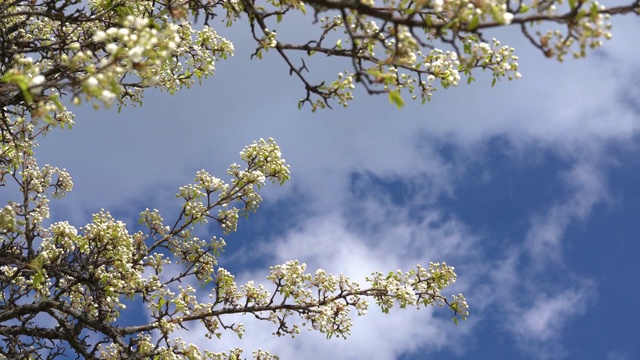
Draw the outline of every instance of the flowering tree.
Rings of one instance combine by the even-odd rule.
[[[371,94],[386,93],[393,105],[403,106],[403,95],[428,101],[436,89],[457,85],[463,75],[471,83],[475,70],[489,70],[495,80],[520,78],[515,50],[495,39],[485,40],[485,30],[502,26],[517,26],[525,37],[547,57],[583,56],[611,36],[611,15],[640,13],[640,0],[608,9],[594,1],[414,0],[268,0],[260,4],[252,0],[9,0],[0,2],[0,129],[1,135],[0,180],[7,203],[0,211],[0,354],[8,358],[53,358],[64,355],[90,359],[152,358],[169,359],[238,359],[243,350],[214,353],[183,342],[174,332],[196,321],[207,329],[206,337],[221,337],[225,331],[243,335],[244,326],[224,320],[231,314],[249,314],[274,324],[274,334],[296,336],[301,325],[335,337],[349,336],[352,314],[364,315],[371,299],[386,313],[393,307],[441,305],[452,309],[455,321],[469,315],[463,295],[444,296],[440,291],[457,279],[453,268],[442,262],[404,272],[372,273],[362,286],[343,275],[331,275],[322,270],[310,273],[296,260],[272,267],[265,286],[251,283],[237,285],[232,274],[216,264],[225,241],[216,235],[207,240],[197,237],[197,229],[210,222],[219,225],[218,235],[234,232],[239,218],[257,210],[261,200],[258,190],[268,182],[283,184],[289,179],[289,169],[273,139],[255,141],[240,153],[243,165],[231,165],[226,182],[202,170],[197,173],[194,182],[180,188],[177,195],[182,203],[178,216],[167,222],[157,210],[143,210],[139,222],[145,230],[134,233],[104,210],[93,216],[92,222],[79,229],[67,222],[48,223],[50,198],[61,198],[73,188],[70,175],[62,168],[38,165],[34,156],[38,138],[57,128],[71,128],[75,118],[66,105],[88,102],[95,107],[141,103],[144,88],[155,87],[172,93],[214,73],[216,61],[232,56],[234,47],[210,27],[221,22],[228,26],[246,22],[256,44],[254,57],[261,58],[274,52],[288,64],[290,73],[303,83],[303,97],[298,104],[315,110],[336,103],[346,106],[357,84]],[[315,83],[307,77],[313,61],[292,60],[295,53],[312,58],[316,54],[345,59],[347,69],[338,69],[337,79]],[[290,43],[275,32],[285,17],[309,11],[312,24],[308,42]],[[138,324],[124,324],[119,317],[127,302],[138,302],[147,307],[149,316]],[[171,262],[181,265],[181,273],[166,276],[161,269]],[[202,302],[193,285],[211,291],[207,302]],[[252,355],[261,360],[275,357],[259,349]],[[559,29],[545,29],[550,24]]]

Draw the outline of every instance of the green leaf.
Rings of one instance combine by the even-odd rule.
[[[591,19],[591,20],[595,20],[596,19],[599,12],[598,10],[598,6],[595,2],[593,3],[592,3],[590,11]]]
[[[574,9],[575,7],[575,0],[569,0],[568,2],[571,9]]]
[[[456,326],[457,324],[458,326],[458,318],[457,317],[453,317],[452,319]]]
[[[394,90],[389,92],[389,101],[400,109],[404,106],[404,101],[401,95],[399,90]]]
[[[44,277],[42,271],[37,271],[35,275],[33,276],[32,281],[32,286],[33,288],[37,288],[38,286],[44,282]]]
[[[499,19],[503,19],[501,12],[499,11],[499,7],[495,5],[491,6],[491,8],[492,14],[494,18],[494,19],[498,20]],[[501,23],[503,23],[503,21],[498,21]]]
[[[159,24],[153,19],[149,19],[149,27],[158,31],[161,31],[161,28]]]
[[[471,54],[471,43],[469,42],[465,42],[463,48],[465,53],[467,54]]]
[[[55,95],[50,97],[49,100],[52,101],[58,111],[62,111],[64,108],[64,106],[60,100],[59,96]]]
[[[280,23],[282,20],[282,13],[278,13],[277,16],[277,23]]]
[[[374,77],[376,77],[376,78],[381,76],[381,72],[379,70],[372,68],[373,69],[368,69],[367,72]]]
[[[33,97],[28,88],[28,83],[24,75],[13,72],[9,72],[2,77],[2,82],[11,83],[17,85],[20,89],[25,100],[29,103],[33,101]]]
[[[199,84],[202,84],[202,80],[203,72],[201,70],[197,69],[194,70],[194,76],[195,74],[199,81]]]
[[[123,16],[132,15],[134,14],[134,10],[130,7],[126,6],[119,6],[115,7],[116,14]]]
[[[478,27],[479,23],[479,16],[477,15],[475,15],[472,20],[468,27],[468,30],[474,30]],[[465,44],[465,49],[467,45],[468,44]]]
[[[43,119],[45,122],[51,125],[55,124],[55,120],[54,119],[51,115],[47,113],[48,114],[44,114]]]

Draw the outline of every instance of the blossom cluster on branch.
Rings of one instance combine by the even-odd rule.
[[[273,47],[289,66],[290,72],[302,81],[306,90],[306,97],[299,102],[299,106],[309,104],[313,110],[326,107],[333,101],[345,106],[353,99],[354,85],[359,84],[370,94],[388,93],[390,101],[399,107],[404,105],[402,93],[426,103],[437,89],[457,85],[463,75],[468,83],[475,80],[473,73],[477,70],[490,70],[493,84],[502,79],[512,80],[521,77],[514,48],[486,35],[486,31],[494,28],[508,26],[518,27],[524,36],[547,57],[554,57],[561,61],[569,54],[575,57],[584,57],[588,49],[594,49],[612,37],[610,19],[612,15],[640,13],[640,4],[637,0],[625,5],[608,8],[596,1],[584,0],[555,1],[455,0],[268,0],[266,5],[259,5],[249,0],[241,0],[238,5],[238,15],[243,11],[248,14],[254,39],[259,43],[254,54],[261,59],[263,51]],[[320,34],[304,43],[293,43],[286,40],[287,36],[275,37],[276,29],[285,14],[292,12],[306,13],[306,5],[311,5]],[[308,57],[318,54],[345,59],[350,65],[336,81],[315,83],[306,78],[311,68],[304,59],[297,63],[291,55],[305,52]]]
[[[235,231],[239,214],[245,216],[257,209],[261,199],[256,191],[268,181],[281,184],[289,180],[289,169],[274,141],[261,139],[243,150],[240,154],[245,166],[233,164],[227,173],[233,177],[229,184],[203,171],[198,171],[194,183],[181,187],[177,195],[184,205],[175,222],[167,225],[159,211],[147,209],[141,213],[140,222],[148,230],[130,234],[125,224],[104,211],[94,215],[92,222],[78,229],[64,220],[43,228],[42,221],[48,214],[47,201],[37,201],[50,190],[69,186],[68,174],[58,175],[58,182],[51,181],[52,169],[47,166],[12,174],[26,193],[34,193],[35,211],[27,211],[14,204],[2,212],[2,258],[0,286],[4,289],[1,300],[0,331],[4,347],[0,353],[9,357],[23,357],[31,352],[35,356],[45,350],[57,355],[71,351],[84,358],[120,359],[127,358],[220,358],[228,355],[202,350],[171,335],[179,328],[197,320],[205,325],[208,337],[221,337],[224,329],[242,336],[245,331],[243,324],[224,323],[224,315],[248,313],[275,324],[275,334],[296,336],[302,326],[333,336],[347,337],[351,331],[353,311],[363,316],[368,310],[368,298],[373,298],[386,313],[396,302],[401,307],[437,304],[450,307],[456,316],[464,318],[468,315],[466,302],[461,295],[447,299],[440,292],[456,278],[453,268],[445,264],[431,264],[427,269],[419,267],[409,272],[373,273],[365,289],[344,275],[335,276],[318,269],[313,275],[306,272],[306,266],[294,260],[271,268],[269,277],[273,290],[251,282],[238,287],[232,274],[217,264],[218,257],[225,244],[224,239],[213,237],[207,241],[195,235],[195,226],[213,220],[225,234]],[[121,325],[118,321],[127,301],[134,300],[147,304],[150,319],[138,325]],[[171,285],[185,281],[210,289],[210,296],[202,303],[191,285],[179,286],[176,293]],[[162,276],[163,267],[174,262],[182,265],[182,272],[169,278]],[[41,326],[44,315],[54,325],[50,328]],[[31,243],[35,238],[41,238],[39,247]],[[300,325],[291,319],[294,315],[300,319]]]
[[[0,209],[0,351],[1,357],[51,359],[65,355],[89,359],[239,359],[242,348],[218,354],[185,342],[173,334],[193,321],[204,324],[206,336],[220,338],[225,331],[244,335],[244,325],[227,321],[231,314],[248,314],[274,324],[274,334],[295,336],[304,328],[324,333],[329,337],[347,337],[351,332],[352,316],[367,314],[370,299],[386,313],[393,307],[440,305],[452,310],[455,320],[468,316],[468,307],[462,294],[446,297],[440,292],[457,279],[453,268],[445,263],[433,263],[407,271],[373,272],[364,284],[320,270],[310,273],[296,260],[272,267],[265,285],[237,284],[233,275],[217,263],[226,242],[220,237],[237,230],[238,220],[256,211],[262,200],[259,191],[268,182],[283,184],[290,179],[289,170],[274,139],[258,140],[240,152],[241,163],[228,167],[228,182],[201,169],[193,182],[178,189],[179,211],[170,222],[157,210],[143,210],[138,221],[145,231],[130,232],[131,227],[104,210],[94,215],[90,223],[80,228],[65,220],[49,224],[49,200],[62,198],[74,187],[70,174],[63,168],[38,164],[35,156],[39,138],[56,129],[72,129],[76,117],[67,107],[87,103],[97,108],[141,103],[145,88],[154,88],[173,93],[215,74],[216,62],[233,56],[234,45],[215,31],[215,24],[238,27],[244,22],[255,41],[254,57],[263,58],[275,52],[289,67],[289,73],[302,83],[305,94],[298,104],[316,110],[336,103],[347,106],[359,86],[370,94],[387,94],[391,102],[401,108],[407,96],[427,102],[435,90],[473,81],[477,70],[487,70],[494,81],[520,78],[516,49],[484,34],[489,29],[505,26],[515,27],[547,57],[563,60],[568,54],[579,58],[611,37],[611,16],[640,12],[640,0],[609,8],[593,0],[264,0],[9,0],[0,2],[0,183],[7,201]],[[288,41],[284,18],[296,13],[304,15],[309,10],[311,36],[303,42]],[[321,55],[346,60],[335,80],[312,80],[313,66]],[[148,317],[135,324],[123,324],[121,316],[130,301],[146,305]],[[259,349],[251,353],[255,359],[272,359],[276,356]],[[202,227],[213,233],[207,240],[199,237]],[[169,276],[163,269],[177,266],[181,271]],[[208,290],[207,301],[194,286]]]

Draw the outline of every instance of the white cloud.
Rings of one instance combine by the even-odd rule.
[[[522,322],[514,326],[514,330],[523,337],[530,337],[537,340],[547,340],[558,335],[559,329],[565,322],[567,317],[583,311],[584,307],[584,295],[569,291],[556,295],[552,298],[542,296],[537,299],[532,307],[524,312],[522,318]]]
[[[539,266],[543,266],[550,260],[558,261],[562,259],[562,242],[567,226],[574,221],[583,221],[591,212],[594,206],[600,202],[609,200],[605,173],[606,167],[590,162],[579,162],[561,176],[568,189],[567,199],[562,199],[551,205],[541,213],[534,214],[531,219],[531,226],[526,238],[526,242],[530,255]]]
[[[520,308],[513,312],[508,320],[510,329],[514,334],[521,350],[529,357],[540,359],[560,359],[567,355],[567,351],[562,344],[562,334],[571,319],[584,313],[589,302],[593,297],[593,286],[585,283],[582,287],[566,290],[552,295],[542,294],[536,297],[529,306]]]

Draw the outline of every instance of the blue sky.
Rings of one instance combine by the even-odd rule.
[[[438,92],[426,106],[410,103],[400,112],[382,96],[370,97],[359,91],[350,107],[313,113],[297,110],[297,100],[305,93],[274,53],[262,61],[248,61],[252,51],[243,28],[228,35],[238,49],[233,59],[217,64],[218,74],[201,85],[173,96],[149,91],[141,108],[126,108],[120,113],[79,108],[73,131],[53,133],[41,141],[38,161],[69,169],[76,187],[66,199],[51,202],[53,220],[69,219],[79,227],[103,207],[133,226],[140,211],[157,206],[169,218],[178,211],[174,194],[202,168],[222,176],[244,146],[259,138],[275,137],[292,169],[292,180],[282,188],[265,188],[265,202],[257,214],[240,223],[240,232],[226,238],[229,246],[220,263],[236,272],[239,282],[264,279],[268,267],[295,258],[307,263],[310,270],[321,268],[361,279],[373,270],[407,269],[418,263],[445,261],[458,269],[459,281],[450,291],[465,293],[471,308],[470,319],[456,327],[444,310],[396,311],[384,316],[372,307],[369,316],[356,319],[352,337],[345,341],[304,332],[294,340],[271,337],[272,327],[243,318],[248,330],[242,342],[229,334],[216,343],[206,342],[195,328],[184,339],[221,351],[237,346],[267,349],[285,359],[305,358],[362,359],[586,359],[631,360],[640,358],[640,318],[633,306],[640,302],[640,190],[640,106],[640,74],[637,17],[614,20],[614,39],[587,59],[560,64],[546,59],[514,32],[496,33],[497,37],[516,48],[524,78],[490,87],[490,80],[480,75],[476,83]],[[322,73],[335,74],[349,65],[316,60]],[[286,39],[287,32],[278,31],[278,36]]]

